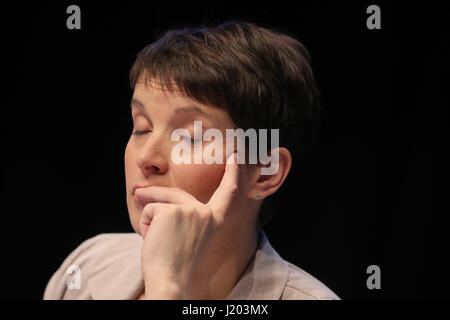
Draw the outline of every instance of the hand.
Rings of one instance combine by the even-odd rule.
[[[214,236],[223,225],[234,197],[238,190],[239,169],[235,152],[228,157],[224,175],[219,186],[207,204],[201,202],[187,192],[181,189],[155,186],[136,189],[135,196],[137,202],[145,205],[140,221],[140,233],[144,239],[141,255],[141,265],[146,285],[146,298],[165,299],[189,299],[190,286],[194,269],[209,246]],[[230,157],[234,157],[234,163],[229,163]]]

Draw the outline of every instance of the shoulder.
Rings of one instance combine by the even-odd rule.
[[[340,300],[340,298],[330,289],[324,284],[316,278],[304,270],[293,264],[285,260],[288,270],[288,278],[280,300]]]
[[[137,233],[104,233],[90,238],[84,241],[71,252],[51,277],[45,289],[43,299],[89,299],[89,292],[87,289],[87,281],[93,276],[112,265],[119,263],[125,259],[131,252],[135,252],[140,246],[142,239]],[[74,281],[79,280],[79,283],[74,282],[74,290],[68,290],[69,285],[68,281]],[[77,280],[72,278],[77,276]]]
[[[338,296],[324,284],[307,272],[290,262],[281,257],[278,253],[272,246],[264,230],[260,229],[260,234],[257,249],[251,262],[243,275],[227,298],[232,300],[320,300],[330,299],[339,300]]]

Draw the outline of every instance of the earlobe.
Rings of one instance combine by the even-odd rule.
[[[255,173],[256,176],[252,187],[249,194],[250,198],[256,200],[260,200],[269,196],[277,191],[281,186],[284,182],[287,176],[290,171],[292,164],[292,158],[290,153],[288,149],[283,147],[278,149],[278,155],[279,153],[278,162],[279,166],[277,172],[271,175],[265,175],[261,174],[260,167],[258,167]],[[266,167],[271,165],[270,163],[262,166]]]

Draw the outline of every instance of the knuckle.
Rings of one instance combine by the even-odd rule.
[[[151,203],[149,203],[145,205],[142,212],[145,214],[148,214],[154,207],[155,206]]]
[[[203,209],[201,214],[202,218],[205,222],[211,223],[213,220],[213,211],[208,207],[207,207]]]
[[[213,216],[213,212],[212,209],[206,206],[204,210],[203,211],[205,216],[209,218]]]
[[[172,205],[171,204],[169,212],[170,211],[172,215],[179,216],[181,215],[183,210],[182,210],[181,206],[177,205]]]
[[[184,205],[183,207],[185,214],[189,215],[190,216],[196,216],[198,213],[198,211],[196,207],[191,205]]]
[[[230,194],[234,196],[237,195],[238,190],[238,186],[235,184],[233,184],[229,186],[229,190]]]

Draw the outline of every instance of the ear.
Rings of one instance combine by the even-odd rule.
[[[290,153],[288,149],[281,147],[281,148],[272,149],[269,163],[265,165],[259,165],[254,168],[251,181],[251,186],[248,195],[249,198],[256,200],[262,200],[266,198],[277,191],[281,186],[285,180],[292,166],[292,158]],[[278,152],[278,169],[274,174],[265,175],[261,173],[261,167],[269,167],[274,164],[272,162],[277,158],[273,156],[274,152]],[[255,196],[259,194],[259,199]]]

